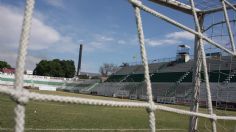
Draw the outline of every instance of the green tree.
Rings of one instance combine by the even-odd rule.
[[[118,67],[116,65],[112,64],[105,63],[100,67],[99,72],[100,72],[102,76],[106,76],[111,75],[111,74],[116,72],[118,69]]]
[[[35,75],[47,76],[58,77],[63,77],[70,78],[74,77],[75,72],[75,68],[74,61],[70,60],[63,60],[55,59],[51,61],[43,60],[41,60],[36,66],[33,73]]]
[[[8,63],[4,61],[0,61],[0,69],[5,68],[11,68],[11,67]]]
[[[74,76],[75,72],[75,70],[74,61],[70,60],[62,60],[61,63],[62,68],[64,69],[64,74],[65,72],[64,76],[68,78],[70,78]]]

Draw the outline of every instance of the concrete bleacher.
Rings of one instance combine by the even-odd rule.
[[[168,62],[153,63],[149,64],[149,69],[150,73],[155,73],[160,72],[158,73],[165,72],[177,72],[175,71],[181,72],[185,72],[191,70],[191,69],[194,65],[194,60],[191,60],[185,63],[178,63],[174,61]],[[222,57],[217,59],[212,57],[208,57],[207,60],[208,69],[211,70],[219,70],[219,66],[221,70],[229,70],[229,68],[234,69],[236,69],[236,58],[232,58],[229,56],[222,56]],[[134,65],[130,66],[125,66],[119,69],[115,74],[116,75],[123,75],[137,73],[135,74],[140,74],[144,72],[144,70],[143,65]],[[229,64],[230,63],[232,64]]]
[[[192,59],[191,61],[189,61],[185,63],[179,63],[173,62],[168,64],[166,67],[159,71],[160,73],[171,72],[184,72],[188,71],[192,68],[193,64],[193,63]]]
[[[132,73],[138,74],[142,74],[144,70],[144,69],[143,65],[137,65],[135,69],[134,69]]]
[[[231,84],[231,87],[221,86],[221,84],[216,83],[212,83],[210,84],[211,92],[211,97],[212,101],[225,102],[232,102],[236,103],[236,87],[234,85],[236,84]],[[176,89],[176,97],[184,98],[188,100],[191,100],[192,96],[192,90],[193,92],[192,84],[190,83],[184,83],[186,84],[181,84],[181,86]],[[202,100],[206,101],[207,99],[207,93],[205,85],[203,82],[200,88],[200,100]]]
[[[140,99],[145,100],[146,98],[146,87],[145,83],[141,82],[104,82],[106,83],[101,83],[91,90],[90,92],[96,92],[97,95],[115,97],[125,98],[136,99]],[[166,94],[171,85],[174,85],[174,83],[170,84],[171,83],[154,83],[156,82],[152,83],[152,87],[153,99],[158,101],[162,100],[171,101],[173,104],[173,98],[180,98],[188,102],[188,104],[192,97],[192,96],[193,86],[192,88],[192,83],[182,83],[173,91],[175,92],[173,96],[167,96]],[[236,88],[233,83],[226,87],[225,86],[221,86],[219,87],[220,84],[216,83],[211,83],[210,88],[211,86],[212,101],[221,102],[232,102],[236,103]],[[207,97],[206,89],[205,87],[205,83],[202,83],[200,90],[200,101],[202,101],[206,103]]]
[[[221,85],[219,84],[220,85],[211,86],[212,99],[213,101],[224,102],[231,102],[236,103],[236,88],[235,84],[230,84],[230,86]],[[203,100],[208,98],[205,97],[207,97],[206,90],[203,86],[201,89],[202,90],[202,94],[200,96]]]
[[[170,62],[166,62],[156,63],[149,64],[149,69],[152,86],[153,99],[156,100],[163,98],[163,100],[167,100],[173,102],[174,98],[185,100],[190,104],[193,92],[192,77],[193,75],[192,70],[194,66],[194,62],[195,61],[191,60],[185,63],[178,63],[174,61]],[[136,65],[134,66],[126,66],[122,68],[117,72],[110,77],[111,79],[107,81],[103,84],[99,84],[95,89],[98,95],[109,96],[120,96],[133,99],[146,99],[146,87],[144,81],[144,69],[142,65]],[[207,66],[209,71],[209,79],[211,87],[212,95],[212,101],[220,101],[225,102],[229,101],[232,102],[236,102],[236,98],[235,94],[236,90],[235,84],[236,80],[236,58],[231,59],[230,57],[223,57],[220,59],[210,58],[210,56],[207,60]],[[207,98],[206,90],[204,82],[204,75],[202,70],[201,77],[200,101],[206,102]],[[219,84],[223,88],[219,88]]]
[[[139,67],[141,67],[141,65],[135,65],[133,66],[125,66],[123,67],[114,74],[117,75],[124,75],[131,74],[138,70]]]
[[[98,84],[95,88],[90,91],[92,92],[96,92],[97,95],[105,96],[109,96],[112,97],[115,92],[123,87],[124,84],[122,83],[117,83],[105,82],[107,83],[102,83]]]
[[[88,80],[89,79],[85,80],[80,80],[79,82],[73,83],[64,82],[62,85],[57,87],[57,90],[60,91],[65,91],[69,92],[80,93],[82,90],[91,88],[93,85],[98,83],[100,81],[97,79],[92,79]]]

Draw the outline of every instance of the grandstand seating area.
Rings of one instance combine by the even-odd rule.
[[[71,83],[65,82],[60,86],[57,87],[57,91],[64,91],[68,92],[81,93],[83,91],[89,90],[92,87],[96,85],[94,84],[98,84],[99,80],[95,79],[91,79],[89,80],[82,80],[76,83]]]
[[[192,72],[193,64],[194,66],[192,59],[188,62],[184,63],[178,63],[174,61],[170,62],[165,62],[149,64],[150,76],[152,87],[153,99],[160,103],[178,103],[191,104],[191,100],[193,92],[192,79],[193,74]],[[138,99],[145,100],[147,99],[146,93],[146,89],[144,81],[143,66],[141,65],[124,66],[118,71],[114,74],[109,77],[104,83],[100,83],[90,90],[88,91],[94,94],[104,96],[110,96],[122,98]],[[219,102],[228,103],[226,102],[236,103],[236,86],[234,86],[236,81],[236,66],[235,64],[236,60],[231,62],[232,58],[227,57],[223,57],[220,59],[207,58],[209,73],[209,79],[211,87],[212,97],[213,102]],[[206,105],[206,101],[207,99],[203,73],[202,71],[201,78],[202,83],[200,91],[200,101],[201,105]]]
[[[227,81],[228,78],[230,82],[236,82],[236,74],[235,70],[230,71],[228,70],[222,70],[220,71],[211,71],[209,74],[209,81],[212,82],[223,82]],[[186,72],[166,72],[164,73],[150,73],[152,82],[177,82],[182,76],[186,74]],[[144,74],[132,74],[128,75],[111,75],[106,82],[139,82],[144,81]],[[190,73],[184,78],[183,78],[182,82],[191,82],[192,80],[192,72],[186,71]],[[204,82],[204,79],[203,72],[201,77]],[[230,79],[229,77],[230,75]]]
[[[106,83],[102,83],[98,85],[93,89],[91,91],[92,93],[96,93],[96,95],[107,96],[111,96],[111,97],[118,91],[122,89],[125,89],[123,88],[127,86],[126,85],[130,84],[128,83],[121,83],[110,82]]]
[[[125,82],[121,83],[117,82],[104,82],[106,83],[101,83],[99,84],[94,88],[89,91],[92,93],[96,93],[96,95],[104,96],[117,97],[123,98],[138,99],[145,99],[146,95],[146,91],[145,84],[141,82]],[[181,84],[173,90],[174,94],[171,96],[167,94],[167,91],[170,87],[170,85],[174,85],[174,83],[170,84],[171,83],[152,83],[152,87],[153,99],[161,103],[167,103],[165,102],[160,102],[163,101],[167,101],[168,103],[172,102],[173,98],[185,100],[181,102],[184,103],[190,103],[189,100],[191,99],[192,95],[192,83],[185,83]],[[232,102],[236,103],[236,87],[231,84],[230,86],[226,87],[222,86],[222,84],[212,83],[211,84],[212,99],[213,101],[222,102]],[[205,84],[203,83],[200,90],[200,101],[205,102],[202,104],[206,103],[207,96],[206,93]],[[187,102],[183,102],[186,101],[187,99]]]
[[[149,64],[149,69],[152,83],[153,82],[176,82],[184,75],[188,72],[189,72],[186,77],[182,80],[180,81],[185,82],[191,82],[192,80],[192,69],[195,61],[191,60],[185,63],[178,63],[174,61],[170,62],[166,62],[156,63]],[[228,81],[232,82],[236,82],[236,58],[232,58],[225,56],[224,56],[219,59],[211,58],[207,58],[209,73],[209,78],[210,82],[224,82]],[[143,66],[141,65],[135,65],[131,66],[125,66],[123,67],[118,71],[114,74],[110,76],[106,82],[140,82],[144,80],[143,70]],[[204,80],[203,73],[202,74],[202,80]]]

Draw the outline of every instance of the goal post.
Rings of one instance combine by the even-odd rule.
[[[12,97],[16,103],[15,110],[15,127],[14,132],[25,132],[25,106],[29,100],[40,101],[62,102],[66,103],[96,105],[100,106],[119,107],[143,108],[147,111],[149,119],[149,129],[151,132],[155,132],[158,127],[156,124],[156,120],[158,121],[158,117],[156,119],[155,114],[156,110],[160,110],[190,116],[189,125],[189,131],[193,132],[197,130],[197,118],[200,117],[206,118],[210,120],[212,124],[212,131],[216,132],[216,120],[232,120],[236,121],[236,116],[220,116],[213,113],[210,87],[209,83],[208,72],[204,47],[204,42],[206,42],[213,46],[220,49],[233,56],[236,55],[234,43],[232,40],[235,37],[232,35],[232,31],[228,31],[230,37],[231,43],[231,49],[228,49],[206,36],[202,31],[202,24],[205,17],[198,14],[212,13],[218,11],[226,10],[231,7],[235,10],[235,5],[231,4],[226,0],[222,0],[223,8],[217,8],[205,10],[202,10],[194,6],[197,0],[190,0],[188,4],[175,0],[165,1],[167,0],[150,0],[162,5],[176,9],[188,14],[192,15],[195,22],[196,28],[194,29],[188,27],[178,22],[171,18],[152,9],[145,5],[139,0],[128,0],[134,8],[135,17],[136,21],[137,35],[139,40],[140,51],[142,62],[144,69],[144,75],[147,93],[148,102],[131,102],[102,100],[82,98],[78,97],[73,97],[42,94],[31,92],[23,88],[24,78],[23,80],[23,75],[25,64],[25,60],[27,52],[27,48],[29,43],[30,34],[32,18],[35,0],[26,0],[25,10],[24,13],[24,17],[19,45],[16,72],[15,76],[16,80],[13,88],[9,88],[1,85],[0,93],[4,93]],[[147,12],[169,23],[194,35],[195,35],[195,67],[194,71],[193,78],[194,93],[192,98],[194,102],[190,110],[185,110],[174,108],[167,106],[154,103],[153,99],[151,83],[149,72],[148,60],[146,51],[145,46],[145,41],[142,23],[141,11]],[[199,103],[198,105],[199,92],[199,88],[201,84],[200,79],[200,72],[203,66],[207,94],[208,104],[208,114],[202,113],[198,111]],[[226,23],[229,23],[229,19],[227,19],[227,12],[225,11],[225,19]],[[231,29],[230,24],[227,24],[229,30]],[[229,6],[224,6],[224,4]]]

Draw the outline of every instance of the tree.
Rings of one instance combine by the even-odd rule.
[[[118,69],[118,67],[116,65],[112,64],[105,63],[100,67],[99,72],[100,72],[102,76],[106,76],[111,75],[111,74],[116,72]]]
[[[5,68],[11,68],[11,67],[8,63],[4,61],[0,61],[0,69]]]
[[[75,68],[74,61],[70,60],[63,60],[55,59],[51,61],[43,60],[41,60],[36,66],[36,67],[33,72],[34,75],[48,76],[57,77],[63,77],[70,78],[74,77],[75,72]]]
[[[125,67],[129,66],[129,63],[123,62],[121,67]]]
[[[65,73],[65,77],[70,78],[74,76],[75,72],[75,68],[74,61],[70,60],[62,60],[61,63],[62,68],[63,68]]]

